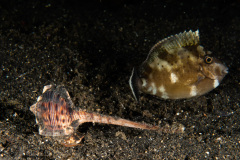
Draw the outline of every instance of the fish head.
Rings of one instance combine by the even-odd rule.
[[[202,63],[200,65],[200,70],[205,77],[213,80],[218,80],[219,83],[224,77],[225,77],[228,72],[228,68],[218,59],[207,55],[208,56],[206,56],[202,59]]]

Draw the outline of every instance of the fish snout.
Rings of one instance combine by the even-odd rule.
[[[228,68],[226,66],[222,71],[223,75],[229,74],[228,73]]]

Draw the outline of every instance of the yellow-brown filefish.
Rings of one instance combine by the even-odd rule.
[[[205,51],[203,47],[199,43],[199,32],[198,30],[194,32],[190,30],[189,32],[185,32],[174,35],[164,39],[155,44],[150,51],[147,58],[140,66],[133,69],[132,74],[129,81],[130,87],[136,100],[139,101],[139,96],[141,92],[153,95],[165,99],[178,99],[189,98],[202,95],[208,92],[217,87],[222,80],[228,72],[228,68],[216,58],[212,57],[210,51]]]

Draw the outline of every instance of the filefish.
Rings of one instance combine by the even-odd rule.
[[[134,67],[129,81],[129,84],[135,99],[139,102],[139,97],[141,92],[156,96],[157,97],[165,99],[185,99],[203,95],[207,93],[217,87],[228,72],[228,68],[219,60],[213,57],[211,52],[205,50],[203,46],[200,45],[199,34],[199,30],[194,32],[190,31],[177,34],[164,39],[155,44],[151,49],[148,55],[146,60],[138,67]]]

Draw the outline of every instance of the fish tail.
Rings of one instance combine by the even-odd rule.
[[[141,85],[141,83],[142,83],[138,74],[135,68],[133,68],[132,73],[129,80],[129,84],[134,97],[137,102],[139,102],[139,96],[140,94],[139,89]]]

